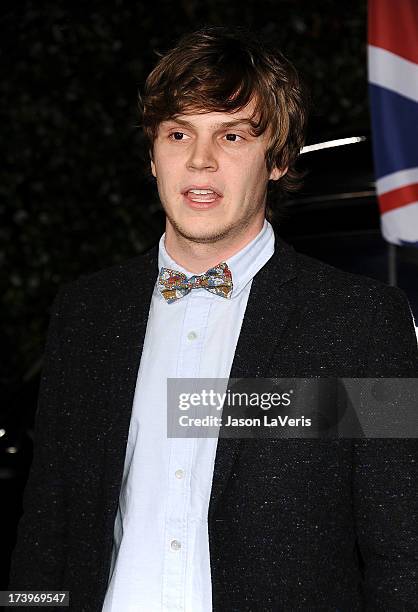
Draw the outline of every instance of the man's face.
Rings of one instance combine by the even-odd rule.
[[[266,169],[265,156],[268,140],[267,132],[258,137],[252,135],[248,120],[254,107],[252,103],[237,113],[212,112],[203,114],[184,114],[172,120],[165,121],[160,124],[153,151],[152,172],[157,181],[159,196],[167,217],[166,237],[176,235],[198,243],[212,243],[229,238],[239,240],[240,236],[248,235],[255,229],[260,230],[264,221],[267,184],[269,179],[277,180],[285,171],[274,170],[269,174]],[[195,193],[191,190],[212,191],[204,194]]]

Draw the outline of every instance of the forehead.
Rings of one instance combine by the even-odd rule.
[[[236,125],[242,123],[250,126],[252,121],[258,119],[254,115],[255,103],[252,101],[243,108],[233,112],[222,112],[214,111],[204,112],[204,110],[193,110],[189,112],[185,111],[162,122],[162,124],[175,122],[184,125],[191,126],[202,126],[214,129]]]

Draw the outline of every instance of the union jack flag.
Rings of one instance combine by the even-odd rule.
[[[381,226],[383,237],[392,244],[418,246],[418,0],[369,0],[368,41],[369,96],[372,124],[372,133],[376,188],[381,215]]]

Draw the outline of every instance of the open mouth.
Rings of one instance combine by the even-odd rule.
[[[223,196],[213,187],[208,185],[199,187],[197,186],[192,186],[188,187],[182,192],[187,201],[187,203],[195,208],[208,208],[212,204],[218,203]]]
[[[191,201],[196,202],[214,202],[218,196],[219,197],[217,193],[211,190],[201,190],[193,189],[186,192],[186,194]]]

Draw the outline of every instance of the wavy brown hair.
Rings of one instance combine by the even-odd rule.
[[[161,122],[188,112],[202,113],[211,112],[233,112],[243,109],[253,98],[256,104],[251,119],[252,133],[257,136],[270,129],[270,139],[265,155],[267,171],[271,173],[272,167],[283,168],[288,167],[287,173],[276,182],[280,197],[297,190],[301,186],[302,173],[296,170],[295,164],[304,143],[308,110],[308,94],[294,66],[277,49],[260,43],[260,37],[246,28],[204,27],[181,38],[175,47],[163,54],[156,52],[160,59],[146,80],[143,95],[139,94],[139,107],[142,127],[152,159],[154,142]],[[270,219],[272,211],[268,205],[267,215]]]

